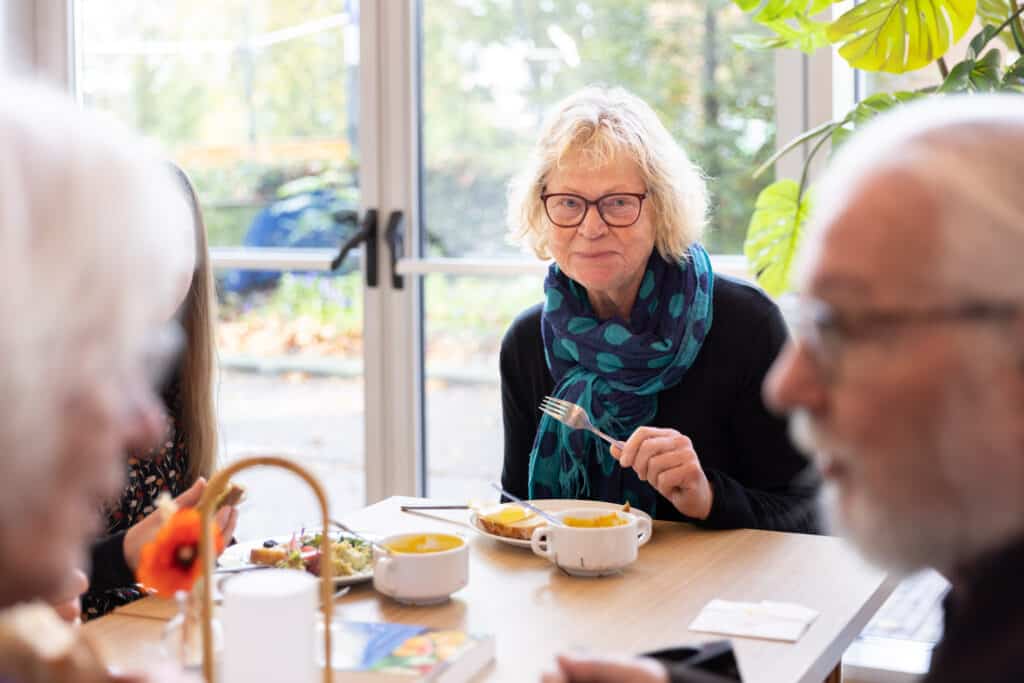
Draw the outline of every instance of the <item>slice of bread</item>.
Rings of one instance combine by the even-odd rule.
[[[228,482],[219,495],[215,505],[215,511],[227,506],[234,506],[239,504],[245,498],[246,492],[245,487],[233,482]]]
[[[289,553],[284,545],[279,545],[270,548],[262,547],[252,548],[250,552],[250,562],[253,564],[270,565],[275,565],[287,559]]]
[[[503,537],[524,540],[530,540],[535,529],[547,525],[547,521],[530,511],[521,508],[513,504],[507,504],[485,511],[477,516],[477,520],[480,526],[489,533]],[[509,515],[509,510],[516,510],[521,511],[521,515],[515,514]]]

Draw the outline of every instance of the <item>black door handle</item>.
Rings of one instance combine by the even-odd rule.
[[[365,278],[367,287],[376,287],[378,282],[377,253],[377,246],[378,227],[377,225],[377,209],[367,209],[360,230],[340,246],[339,252],[331,262],[331,270],[335,271],[339,268],[350,251],[360,244],[364,244],[366,253],[366,269]]]
[[[397,272],[397,265],[399,258],[404,255],[404,216],[402,211],[394,211],[390,214],[385,234],[385,238],[390,250],[390,255],[392,287],[399,290],[404,288],[404,277]]]

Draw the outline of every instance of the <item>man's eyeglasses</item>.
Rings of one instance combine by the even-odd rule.
[[[552,193],[540,195],[548,217],[557,227],[574,228],[582,224],[591,206],[595,206],[603,221],[611,227],[629,227],[636,223],[640,216],[646,193],[615,193],[603,195],[595,200],[590,200],[580,195],[569,193]]]
[[[921,308],[865,310],[845,313],[835,310],[831,305],[813,298],[790,295],[782,298],[780,306],[797,339],[806,345],[822,372],[829,378],[833,377],[845,348],[851,343],[878,337],[890,330],[910,326],[1001,321],[1009,321],[1019,317],[1022,308],[1018,303],[991,301],[967,301],[959,304]]]

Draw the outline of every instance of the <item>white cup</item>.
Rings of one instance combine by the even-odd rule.
[[[270,683],[313,683],[317,678],[318,671],[315,659],[319,580],[308,573],[289,569],[267,569],[238,575],[224,584],[222,618],[224,628],[223,681],[258,681]]]
[[[387,554],[374,547],[374,565],[373,584],[377,591],[402,603],[416,605],[430,605],[446,601],[450,595],[468,585],[469,561],[468,544],[458,535],[430,532],[402,534],[388,537],[378,542],[393,551]],[[393,549],[405,543],[415,543],[428,538],[443,539],[448,543],[457,542],[455,546],[448,549],[433,551],[429,550],[430,541],[417,545],[428,547],[426,552],[398,552]]]
[[[651,537],[651,520],[625,512],[596,508],[567,509],[554,515],[563,522],[567,519],[592,519],[614,514],[622,523],[617,525],[598,527],[560,526],[550,525],[534,530],[531,540],[531,547],[534,553],[552,562],[570,574],[578,576],[599,576],[614,573],[635,561],[638,554],[638,548],[646,543]]]

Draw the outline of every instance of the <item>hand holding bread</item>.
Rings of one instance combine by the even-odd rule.
[[[142,547],[156,536],[164,521],[157,509],[128,530],[124,538],[124,553],[127,564],[133,571],[137,569]],[[238,513],[227,494],[240,498],[244,491],[241,487],[228,485],[225,489],[225,494],[218,502],[219,507],[213,518],[221,530],[222,537],[226,540],[232,538],[237,523]],[[191,487],[174,500],[179,507],[194,507],[199,503],[207,483],[201,476]]]

